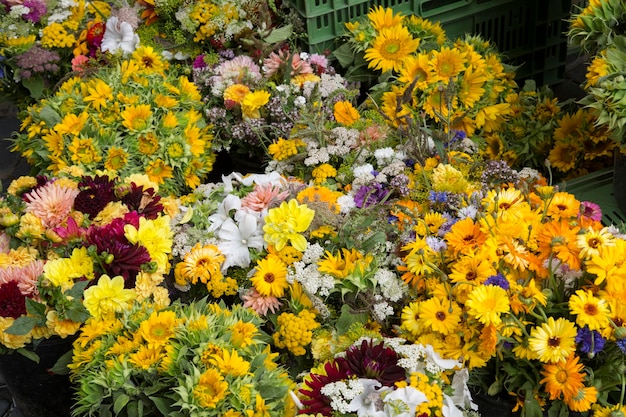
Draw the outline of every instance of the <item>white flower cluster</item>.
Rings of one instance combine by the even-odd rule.
[[[362,380],[356,379],[351,379],[346,382],[342,381],[333,382],[326,385],[321,389],[321,393],[325,395],[331,399],[331,407],[335,410],[341,413],[346,414],[354,411],[351,402],[365,391]]]
[[[79,5],[77,1],[71,0],[61,0],[55,4],[57,5],[54,10],[47,19],[48,25],[52,23],[60,23],[64,22],[69,19],[72,15],[71,9]]]

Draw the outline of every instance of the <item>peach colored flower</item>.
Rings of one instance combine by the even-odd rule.
[[[26,196],[27,200],[25,212],[34,214],[40,219],[44,227],[49,228],[59,227],[67,218],[72,208],[75,199],[79,192],[79,190],[61,186],[55,183],[49,183],[30,192]]]
[[[286,199],[289,194],[287,191],[282,191],[277,187],[271,184],[265,184],[261,185],[256,185],[253,191],[241,199],[241,207],[256,212],[260,212],[270,208],[276,206]]]
[[[282,304],[280,302],[276,297],[272,296],[263,296],[255,289],[251,289],[245,294],[241,296],[244,301],[243,306],[251,308],[260,315],[263,316],[267,315],[268,310],[274,313],[279,309]]]
[[[16,281],[18,284],[18,288],[23,295],[30,297],[38,294],[37,286],[38,278],[43,272],[44,264],[44,260],[35,260],[22,267],[16,266],[11,266],[4,268],[0,268],[0,286],[10,281]]]

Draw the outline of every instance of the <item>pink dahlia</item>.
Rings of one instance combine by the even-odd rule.
[[[38,294],[37,286],[38,278],[43,272],[45,262],[42,260],[36,260],[31,262],[27,265],[22,267],[13,266],[0,269],[0,285],[2,285],[12,281],[15,281],[21,293],[26,296],[31,297]]]
[[[67,218],[73,206],[75,199],[79,192],[78,190],[59,185],[56,183],[52,182],[28,192],[26,207],[25,211],[32,213],[41,219],[43,225],[47,228],[53,228],[61,225]]]

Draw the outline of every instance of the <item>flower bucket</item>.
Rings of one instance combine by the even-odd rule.
[[[615,152],[613,176],[613,192],[616,203],[621,213],[626,213],[626,154],[618,148],[617,148]]]
[[[40,358],[41,362],[37,363],[18,353],[0,355],[0,372],[11,395],[16,405],[24,417],[69,417],[73,402],[71,384],[67,375],[54,374],[49,371],[60,357],[71,350],[73,338],[63,339],[57,337],[44,340],[33,350]]]

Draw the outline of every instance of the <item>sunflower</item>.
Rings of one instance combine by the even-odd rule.
[[[222,349],[219,353],[212,355],[209,361],[212,364],[224,374],[236,377],[243,376],[249,373],[250,369],[250,363],[240,356],[236,350],[230,351],[226,349]]]
[[[197,400],[200,406],[208,409],[215,408],[219,402],[225,398],[228,388],[228,384],[218,370],[213,368],[209,368],[201,375],[193,391],[193,395]]]
[[[551,165],[560,171],[566,173],[574,169],[577,165],[579,156],[582,150],[581,146],[575,142],[563,142],[557,141],[555,145],[549,153],[548,159]]]
[[[128,154],[123,148],[112,146],[114,147],[109,148],[104,166],[106,169],[114,171],[120,170],[122,168],[127,164],[128,160]]]
[[[161,55],[156,52],[151,46],[139,46],[133,53],[131,58],[138,62],[140,71],[145,74],[158,73],[163,73],[164,70],[167,69],[168,63],[162,59]]]
[[[462,311],[455,301],[441,299],[433,297],[420,303],[420,320],[425,326],[430,328],[434,331],[446,335],[455,331],[460,320]]]
[[[402,66],[399,71],[398,78],[398,83],[409,84],[415,83],[415,89],[424,90],[434,83],[433,78],[433,74],[429,65],[429,56],[425,53],[420,53],[416,55],[410,55],[405,58]]]
[[[60,123],[56,124],[53,129],[55,131],[60,134],[64,135],[65,134],[73,136],[77,136],[85,126],[89,118],[89,113],[83,111],[79,115],[71,114],[71,113],[64,116]]]
[[[463,52],[456,48],[443,47],[439,50],[433,51],[430,61],[430,65],[435,75],[434,79],[437,81],[441,81],[444,83],[448,83],[450,79],[455,77],[461,73],[465,68],[466,58]]]
[[[164,179],[173,178],[173,168],[165,163],[164,161],[159,158],[147,164],[145,171],[151,181],[153,181],[159,184],[163,184],[166,180]]]
[[[400,13],[394,14],[392,8],[386,8],[380,5],[371,9],[367,16],[373,28],[379,31],[385,28],[394,27],[403,23],[403,17]]]
[[[544,364],[540,374],[545,377],[539,382],[547,384],[545,390],[550,396],[550,400],[554,400],[562,397],[569,398],[575,394],[578,390],[584,386],[583,380],[584,376],[583,372],[584,365],[579,362],[579,357],[572,354],[566,360],[553,363]]]
[[[459,82],[459,89],[457,94],[462,105],[471,108],[479,101],[485,92],[484,84],[489,80],[483,71],[476,71],[470,68],[468,68]]]
[[[142,104],[138,105],[131,105],[121,112],[121,116],[123,121],[121,124],[131,131],[140,131],[144,129],[149,125],[152,114],[151,107],[149,104]]]
[[[168,340],[174,336],[176,327],[179,321],[175,312],[171,311],[153,312],[148,319],[142,322],[138,330],[138,334],[149,344],[156,346],[163,346]]]
[[[416,51],[420,43],[420,39],[414,39],[405,27],[398,25],[391,27],[383,28],[375,39],[371,48],[367,49],[364,57],[366,61],[369,61],[368,68],[373,68],[382,72],[393,71],[398,71],[402,68],[404,59]]]
[[[543,323],[539,326],[532,329],[530,335],[528,345],[536,353],[537,357],[541,362],[548,363],[555,363],[567,360],[570,355],[574,353],[576,346],[575,344],[576,330],[575,324],[560,316],[555,321],[554,317],[548,317],[547,322]]]
[[[608,306],[606,300],[598,298],[590,291],[581,289],[569,298],[569,307],[572,314],[576,315],[576,324],[581,327],[587,326],[591,330],[600,330],[609,326],[609,321],[610,311]]]
[[[276,255],[268,255],[267,257],[257,262],[254,275],[250,279],[256,290],[263,296],[267,296],[282,297],[289,285],[287,281],[287,268],[285,263]]]

